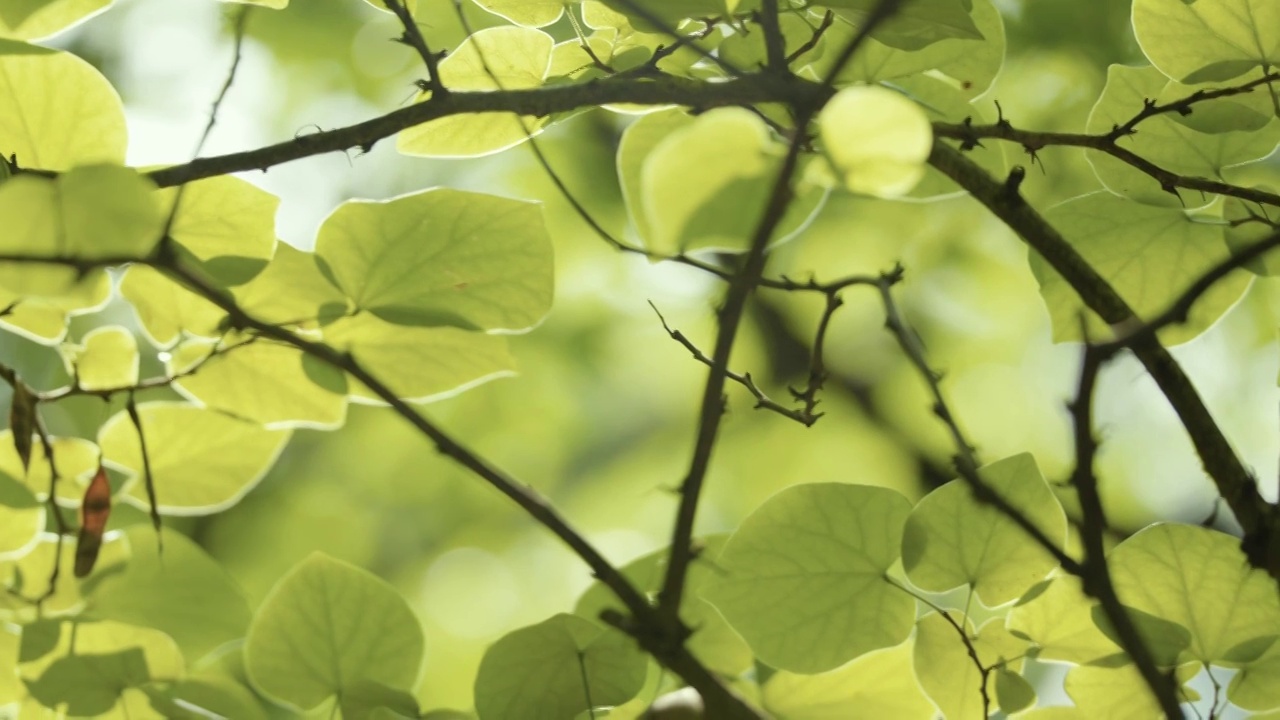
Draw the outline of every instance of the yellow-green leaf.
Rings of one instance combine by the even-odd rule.
[[[60,349],[67,371],[81,388],[91,391],[127,387],[137,384],[140,360],[136,340],[128,329],[117,326],[102,326],[87,332],[80,345],[64,345]]]
[[[844,89],[829,101],[818,116],[819,132],[827,157],[846,188],[853,192],[884,197],[897,197],[909,191],[924,175],[925,164],[932,147],[932,130],[928,118],[920,107],[899,93],[879,86],[857,86]]]

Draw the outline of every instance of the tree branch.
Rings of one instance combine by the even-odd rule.
[[[1243,549],[1252,564],[1280,578],[1280,549],[1271,546],[1280,541],[1273,507],[1259,495],[1254,478],[1243,465],[1181,367],[1163,346],[1150,336],[1134,343],[1131,347],[1177,413],[1199,455],[1205,469],[1232,510],[1244,533]],[[1112,327],[1132,326],[1140,322],[1126,302],[1116,292],[1036,210],[955,149],[936,139],[928,162],[968,191],[1046,260],[1074,289],[1088,307]]]

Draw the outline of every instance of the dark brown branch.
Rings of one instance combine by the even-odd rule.
[[[1108,567],[1104,537],[1108,523],[1101,501],[1094,467],[1097,445],[1092,429],[1092,401],[1098,376],[1107,356],[1086,342],[1076,398],[1069,406],[1073,419],[1076,461],[1072,482],[1078,493],[1082,516],[1080,527],[1084,556],[1079,575],[1085,592],[1096,599],[1114,629],[1120,645],[1134,663],[1147,686],[1167,717],[1181,717],[1176,686],[1169,675],[1160,671],[1152,654],[1117,595]]]
[[[793,51],[786,59],[788,65],[812,50],[817,46],[822,37],[833,24],[835,16],[833,11],[827,10],[822,19],[818,27],[814,29],[813,35],[807,40]]]
[[[982,139],[991,138],[1019,143],[1031,154],[1050,146],[1067,146],[1091,149],[1108,154],[1152,177],[1169,193],[1179,188],[1224,195],[1268,205],[1280,206],[1280,195],[1255,188],[1246,188],[1220,181],[1204,178],[1183,176],[1165,169],[1129,150],[1119,146],[1110,133],[1101,135],[1026,131],[1017,129],[1006,121],[988,125],[933,123],[935,136],[959,140],[970,145]]]
[[[540,117],[603,104],[626,103],[653,105],[680,105],[699,109],[773,102],[795,105],[815,106],[823,103],[832,91],[813,82],[791,76],[756,75],[714,83],[663,75],[653,78],[625,77],[620,75],[581,83],[489,92],[452,92],[343,128],[309,134],[253,150],[194,160],[147,173],[150,179],[162,188],[204,178],[243,171],[266,170],[276,165],[329,152],[341,152],[355,148],[366,148],[403,130],[435,119],[469,113],[506,112]]]
[[[425,89],[430,91],[434,97],[447,94],[448,90],[444,85],[440,77],[438,65],[439,56],[430,49],[415,20],[405,4],[398,0],[384,0],[385,6],[397,17],[404,29],[403,34],[399,41],[413,48],[422,60],[428,72],[428,78],[425,84]]]
[[[1280,80],[1280,72],[1271,72],[1257,79],[1235,86],[1212,89],[1200,90],[1182,99],[1160,104],[1148,99],[1144,103],[1144,108],[1123,124],[1115,127],[1108,135],[1113,141],[1133,133],[1137,125],[1149,118],[1163,114],[1174,113],[1187,116],[1192,113],[1196,104],[1221,98],[1234,96],[1251,92],[1258,87]]]
[[[1274,509],[1258,493],[1255,480],[1241,462],[1204,404],[1193,384],[1167,350],[1154,339],[1147,338],[1133,344],[1133,350],[1177,413],[1200,457],[1205,469],[1232,510],[1244,533],[1243,549],[1253,565],[1266,570],[1274,576],[1280,576],[1280,555],[1272,546],[1280,537],[1275,531]],[[1046,260],[1072,287],[1087,307],[1112,326],[1129,327],[1140,322],[1126,302],[1116,292],[1037,211],[1018,196],[1010,196],[1003,185],[958,151],[936,140],[928,162],[969,192]]]
[[[760,9],[757,16],[763,34],[766,51],[766,68],[774,72],[788,72],[787,59],[785,53],[785,40],[779,22],[779,0],[762,0]]]

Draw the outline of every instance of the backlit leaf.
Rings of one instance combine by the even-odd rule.
[[[884,197],[896,197],[908,192],[924,175],[925,162],[932,148],[932,130],[928,119],[920,107],[899,93],[877,86],[858,86],[843,89],[829,101],[818,117],[819,132],[827,157],[846,188],[853,192]]]
[[[1133,6],[1133,27],[1143,51],[1151,61],[1169,76],[1182,82],[1220,81],[1232,79],[1259,65],[1274,66],[1280,62],[1280,5],[1267,0],[1136,0]]]
[[[263,602],[251,624],[245,647],[245,668],[257,689],[274,700],[300,711],[312,710],[328,699],[371,680],[396,689],[411,689],[419,676],[424,650],[423,630],[405,601],[389,584],[365,571],[316,552],[282,578]]]
[[[543,718],[571,718],[591,708],[587,699],[597,708],[622,704],[638,693],[644,683],[647,661],[632,639],[614,630],[573,615],[559,614],[541,623],[514,631],[501,638],[488,649],[480,665],[475,684],[476,709],[480,720],[539,720]]]
[[[889,580],[887,572],[899,557],[903,526],[911,506],[900,494],[884,488],[831,483],[798,485],[779,492],[748,517],[730,539],[719,560],[726,570],[722,580],[710,584],[703,594],[741,634],[763,662],[798,673],[827,671],[872,650],[895,645],[907,637],[914,619],[915,600]]]
[[[160,512],[172,515],[199,515],[211,513],[231,506],[253,488],[270,467],[288,439],[288,431],[268,430],[258,425],[217,412],[181,403],[151,402],[138,405]],[[122,411],[107,420],[100,429],[98,439],[105,461],[135,478],[123,499],[140,508],[150,507],[142,480],[142,459],[137,432],[126,413]]]

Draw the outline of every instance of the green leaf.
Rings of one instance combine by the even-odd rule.
[[[282,578],[261,605],[251,624],[244,650],[245,668],[256,689],[276,702],[304,712],[318,707],[326,699],[363,687],[363,683],[374,682],[396,689],[410,690],[419,677],[425,644],[422,629],[407,603],[391,586],[368,572],[316,552]]]
[[[51,345],[58,343],[64,338],[70,317],[96,311],[106,305],[111,297],[111,280],[105,272],[91,272],[80,282],[56,296],[46,298],[26,296],[8,291],[0,286],[0,307],[10,308],[6,314],[0,314],[0,327],[40,344]]]
[[[0,239],[0,255],[42,258],[75,258],[89,261],[116,258],[144,258],[159,241],[162,224],[153,184],[129,168],[107,165],[77,167],[52,179],[30,175],[17,176],[0,185],[0,217],[7,218],[7,231]],[[72,267],[24,264],[0,264],[0,288],[22,296],[57,296],[76,289],[82,282],[82,274]]]
[[[680,616],[693,633],[686,642],[686,646],[707,668],[728,678],[740,675],[752,666],[754,658],[749,647],[712,606],[700,597],[702,589],[719,577],[718,557],[728,536],[716,536],[700,539],[701,550],[687,571]],[[636,559],[622,568],[622,574],[642,592],[652,596],[661,590],[667,567],[668,551],[664,549]],[[595,621],[599,620],[601,611],[610,608],[624,613],[626,609],[607,586],[597,581],[578,600],[574,613]]]
[[[730,539],[720,558],[726,575],[702,593],[744,638],[762,661],[778,668],[799,672],[821,672],[873,650],[898,644],[909,634],[914,617],[915,601],[888,578],[888,569],[898,560],[904,523],[911,506],[898,492],[878,487],[830,483],[792,486],[773,496],[747,518]]]
[[[695,18],[722,17],[730,12],[732,3],[734,12],[746,12],[759,6],[758,0],[740,0],[736,3],[731,0],[599,0],[603,4],[615,12],[627,17],[636,28],[648,32],[665,32],[676,28],[682,20]]]
[[[177,683],[167,686],[152,686],[144,689],[153,708],[168,718],[188,718],[192,720],[214,716],[247,720],[267,720],[267,715],[258,699],[249,689],[232,679],[219,676],[186,677]]]
[[[553,253],[539,206],[530,203],[440,187],[382,202],[354,201],[342,204],[320,227],[315,251],[324,268],[358,308],[397,324],[425,326],[449,325],[467,329],[525,330],[540,321],[549,309],[553,294]]]
[[[1179,81],[1189,83],[1230,80],[1258,66],[1268,67],[1280,64],[1280,6],[1269,0],[1135,0],[1133,7],[1133,28],[1144,53],[1162,72]]]
[[[46,515],[44,507],[27,486],[6,474],[0,473],[0,560],[7,560],[23,556],[33,549],[45,525]]]
[[[941,593],[968,583],[984,604],[992,608],[1016,600],[1057,566],[1056,559],[1029,537],[1016,523],[999,510],[978,500],[965,480],[955,479],[920,500],[907,521],[903,545],[903,564],[908,578],[920,589]],[[1060,546],[1066,538],[1066,516],[1029,453],[1023,453],[986,466],[978,471],[985,484]]]
[[[1177,666],[1180,655],[1189,647],[1191,640],[1190,632],[1182,626],[1136,609],[1125,607],[1125,611],[1129,616],[1137,632],[1157,665],[1165,667]],[[1100,605],[1094,605],[1091,611],[1095,625],[1117,646],[1121,645],[1120,638],[1111,621]]]
[[[26,682],[27,688],[32,697],[48,708],[65,707],[67,712],[80,716],[99,716],[107,713],[116,705],[124,688],[140,686],[150,679],[145,657],[140,649],[134,648],[107,654],[93,654],[79,653],[60,658],[52,663],[36,680]]]
[[[226,571],[200,547],[180,533],[165,530],[162,556],[153,528],[136,524],[124,531],[131,553],[121,572],[104,575],[89,594],[94,616],[164,631],[175,640],[189,661],[194,662],[222,644],[243,636],[251,617],[248,600]]]
[[[230,176],[219,176],[185,184],[180,205],[169,234],[207,272],[227,285],[239,285],[260,271],[272,257],[276,244],[275,217],[279,204],[278,197],[242,179]],[[162,205],[168,213],[176,198],[177,188],[161,190]]]
[[[1006,668],[997,668],[995,672],[995,694],[1000,710],[1009,716],[1033,705],[1036,700],[1036,693],[1034,687],[1021,675],[1010,671]]]
[[[315,253],[302,251],[284,243],[279,243],[273,256],[264,270],[247,283],[233,289],[233,294],[239,306],[252,317],[272,324],[311,326],[331,320],[348,312],[346,296],[321,272]]]
[[[78,386],[89,391],[128,387],[137,384],[140,360],[136,341],[132,333],[126,328],[117,326],[103,326],[94,329],[85,334],[80,345],[68,344],[59,348],[68,373],[75,379]]]
[[[0,152],[6,159],[14,154],[20,166],[63,171],[78,165],[101,163],[123,164],[127,135],[122,105],[119,97],[108,81],[88,63],[71,54],[0,39],[0,142]]]
[[[220,328],[226,315],[220,308],[171,280],[159,271],[149,266],[131,265],[126,270],[120,284],[120,293],[132,306],[144,333],[152,344],[158,347],[170,347],[184,334],[200,337],[215,337],[221,334]]]
[[[0,580],[10,592],[0,593],[0,617],[10,620],[30,620],[34,615],[34,608],[28,601],[46,595],[59,546],[61,547],[61,571],[58,575],[52,593],[44,600],[41,609],[45,617],[55,617],[77,612],[83,608],[84,598],[81,592],[81,581],[68,571],[75,562],[75,542],[58,543],[56,534],[42,533],[34,549],[15,560],[0,562]],[[92,577],[110,572],[126,558],[127,550],[118,533],[108,531]]]
[[[418,402],[427,402],[453,395],[490,380],[512,374],[514,363],[504,337],[446,327],[427,328],[396,325],[366,313],[340,320],[325,328],[325,339],[328,344],[351,355],[361,367],[382,383],[398,397]],[[377,403],[383,401],[355,378],[348,378],[350,398]]]
[[[542,86],[549,68],[554,41],[550,35],[535,29],[511,26],[481,30],[471,35],[439,64],[440,80],[450,91],[482,91],[528,89]],[[438,119],[401,131],[397,139],[397,149],[404,154],[434,157],[470,157],[494,153],[519,144],[540,131],[548,122],[548,118],[520,117],[510,113],[476,113],[455,115]],[[417,100],[424,101],[430,97],[430,92],[423,92]]]
[[[943,75],[965,100],[970,100],[986,91],[994,80],[1005,59],[1005,33],[1002,19],[992,0],[974,0],[972,18],[981,37],[957,37],[940,40],[920,50],[903,50],[884,43],[869,37],[836,79],[840,85],[856,82],[867,83],[898,79],[931,71]],[[829,47],[840,48],[853,37],[856,28],[846,23],[836,23],[828,30],[824,39]],[[828,52],[812,67],[813,78],[818,79],[825,77],[837,53]]]
[[[1033,597],[1021,600],[1008,612],[1007,627],[1017,636],[1027,638],[1038,648],[1037,655],[1041,660],[1085,664],[1120,653],[1121,649],[1100,630],[1093,620],[1091,609],[1097,603],[1082,592],[1078,578],[1059,572],[1049,581],[1043,591]]]
[[[1198,221],[1180,209],[1155,207],[1135,203],[1103,191],[1067,201],[1045,212],[1045,217],[1085,259],[1115,288],[1141,318],[1149,318],[1167,309],[1174,299],[1212,267],[1228,257],[1222,225]],[[1111,335],[1106,325],[1083,306],[1074,290],[1035,252],[1029,258],[1053,322],[1053,340],[1060,342],[1080,339],[1081,316],[1088,320],[1090,336],[1097,339]],[[1193,306],[1186,323],[1165,328],[1159,336],[1167,344],[1186,342],[1204,331],[1238,300],[1249,283],[1249,275],[1240,271],[1220,281]]]
[[[1162,714],[1159,706],[1150,692],[1135,665],[1127,664],[1116,668],[1099,666],[1081,666],[1070,668],[1063,685],[1078,709],[1081,718],[1160,718]]]
[[[153,402],[139,404],[137,408],[142,425],[160,512],[171,515],[201,515],[216,512],[233,505],[257,484],[274,462],[289,436],[287,431],[267,430],[258,425],[217,412],[181,403]],[[98,439],[105,462],[134,477],[123,499],[140,508],[149,508],[142,476],[142,459],[137,432],[127,414],[123,410],[106,421],[99,431]]]
[[[999,667],[1008,673],[1021,670],[1028,643],[1010,634],[999,620],[989,622],[974,634],[970,622],[961,615],[957,621],[965,629],[965,639],[948,620],[935,612],[927,615],[918,622],[913,657],[914,672],[922,687],[947,720],[975,720],[987,717],[983,711],[982,676],[971,655],[966,639],[984,667]],[[987,697],[996,698],[996,672],[986,677]]]
[[[50,440],[58,472],[57,500],[61,506],[77,507],[92,475],[96,472],[99,462],[99,449],[94,443],[80,438],[52,436]],[[15,479],[22,479],[28,489],[41,501],[47,500],[51,478],[51,474],[43,442],[33,442],[32,454],[25,472],[21,460],[14,448],[10,430],[0,431],[0,473]]]
[[[1189,128],[1204,133],[1215,133],[1231,131],[1257,131],[1263,129],[1276,115],[1275,108],[1277,90],[1272,82],[1251,91],[1196,103],[1187,114],[1171,113],[1164,115]],[[1155,101],[1160,104],[1167,104],[1185,99],[1198,93],[1221,89],[1220,83],[1207,83],[1195,85],[1187,85],[1171,81],[1167,83]],[[1238,80],[1239,84],[1260,79],[1266,72],[1259,67]]]
[[[944,80],[928,75],[918,75],[899,79],[893,83],[895,88],[920,106],[931,121],[962,123],[967,118],[974,122],[988,121],[993,122],[995,118],[966,101],[963,93]],[[907,196],[914,199],[937,199],[941,197],[966,193],[960,186],[935,168],[926,165],[924,175]],[[967,156],[994,177],[1007,177],[1009,166],[1004,149],[1005,144],[989,143],[966,151]]]
[[[1186,628],[1191,632],[1190,656],[1202,662],[1234,667],[1257,658],[1267,646],[1258,643],[1273,640],[1280,634],[1280,601],[1277,597],[1275,582],[1260,570],[1253,569],[1244,558],[1238,539],[1210,529],[1185,525],[1159,524],[1150,526],[1125,540],[1109,554],[1109,564],[1117,593],[1124,604]]]
[[[932,149],[932,129],[928,118],[919,106],[899,93],[877,86],[854,86],[840,91],[827,103],[818,116],[819,134],[827,157],[846,188],[852,192],[883,197],[898,197],[909,191],[924,175],[926,161]]]
[[[549,25],[559,20],[572,0],[476,0],[477,4],[487,10],[521,26],[533,28]]]
[[[45,38],[66,30],[103,11],[112,4],[112,0],[10,0],[0,5],[0,37],[24,40],[36,40]]]
[[[622,195],[632,223],[641,238],[652,238],[653,233],[643,200],[642,173],[645,162],[654,149],[665,139],[679,131],[692,125],[694,118],[681,109],[670,109],[650,113],[639,118],[629,125],[622,133],[617,152],[617,166]]]
[[[239,336],[216,342],[192,340],[177,346],[166,365],[172,377],[185,373],[173,385],[183,394],[207,406],[275,429],[293,427],[334,428],[342,424],[346,409],[346,385],[341,372],[326,365],[309,364],[299,349],[258,338]]]
[[[362,680],[344,689],[339,702],[344,720],[362,720],[369,718],[376,720],[386,717],[395,718],[418,718],[420,714],[417,702],[413,695],[405,690],[397,689],[369,680]]]
[[[1275,210],[1266,205],[1243,201],[1233,197],[1226,197],[1223,204],[1223,218],[1228,224],[1223,233],[1230,251],[1235,254],[1275,234],[1280,223],[1280,218],[1274,218]],[[1269,276],[1280,274],[1280,253],[1273,249],[1261,257],[1254,260],[1244,266],[1249,271],[1259,275]],[[1259,189],[1273,191],[1270,187],[1264,186]]]
[[[543,718],[571,718],[592,708],[620,705],[635,696],[644,684],[647,661],[632,639],[615,630],[603,627],[575,615],[558,614],[543,622],[508,633],[490,646],[481,662],[475,683],[476,712],[481,720],[539,720]]]
[[[760,118],[743,108],[718,108],[702,114],[656,143],[645,157],[639,175],[638,193],[640,210],[645,215],[649,232],[644,245],[655,254],[670,255],[701,248],[726,248],[744,251],[750,244],[776,180],[784,148],[770,137],[768,128]],[[787,239],[802,230],[824,199],[825,192],[816,186],[800,190],[772,235],[776,243]]]
[[[1175,114],[1167,113],[1142,121],[1133,135],[1121,138],[1117,144],[1168,171],[1186,176],[1222,179],[1228,168],[1261,159],[1270,154],[1280,139],[1280,122],[1272,122],[1255,131],[1200,132],[1173,118]],[[1152,66],[1137,68],[1113,65],[1108,70],[1106,86],[1090,114],[1086,128],[1089,133],[1104,134],[1125,123],[1142,110],[1146,101],[1170,92],[1179,92],[1178,87]],[[1097,151],[1088,151],[1087,156],[1097,175],[1109,190],[1147,204],[1182,207],[1184,203],[1195,203],[1201,198],[1188,190],[1177,195],[1166,191],[1157,180],[1121,160]],[[1255,94],[1264,94],[1266,90],[1255,90]]]
[[[1268,710],[1280,706],[1280,643],[1272,643],[1266,652],[1256,659],[1243,665],[1232,679],[1227,691],[1227,696],[1233,704],[1247,710],[1259,711]]]
[[[870,652],[832,671],[816,674],[799,674],[783,671],[775,672],[763,686],[762,699],[764,707],[776,720],[845,720],[849,718],[893,718],[897,720],[931,720],[936,715],[933,706],[919,687],[912,665],[912,643],[904,643],[895,647]]]
[[[289,0],[222,0],[228,2],[252,5],[260,6],[273,9],[282,9],[287,7]]]
[[[21,661],[18,670],[32,697],[47,707],[66,706],[72,715],[102,716],[118,707],[128,690],[152,681],[175,681],[184,673],[184,663],[172,639],[159,631],[113,622],[79,622],[42,621],[24,628]]]
[[[969,4],[963,0],[906,0],[872,32],[872,37],[883,44],[906,50],[920,50],[934,43],[950,38],[982,39],[982,35],[969,13]],[[878,0],[818,0],[813,4],[833,8],[839,17],[855,26],[861,26],[870,12],[877,7]]]

